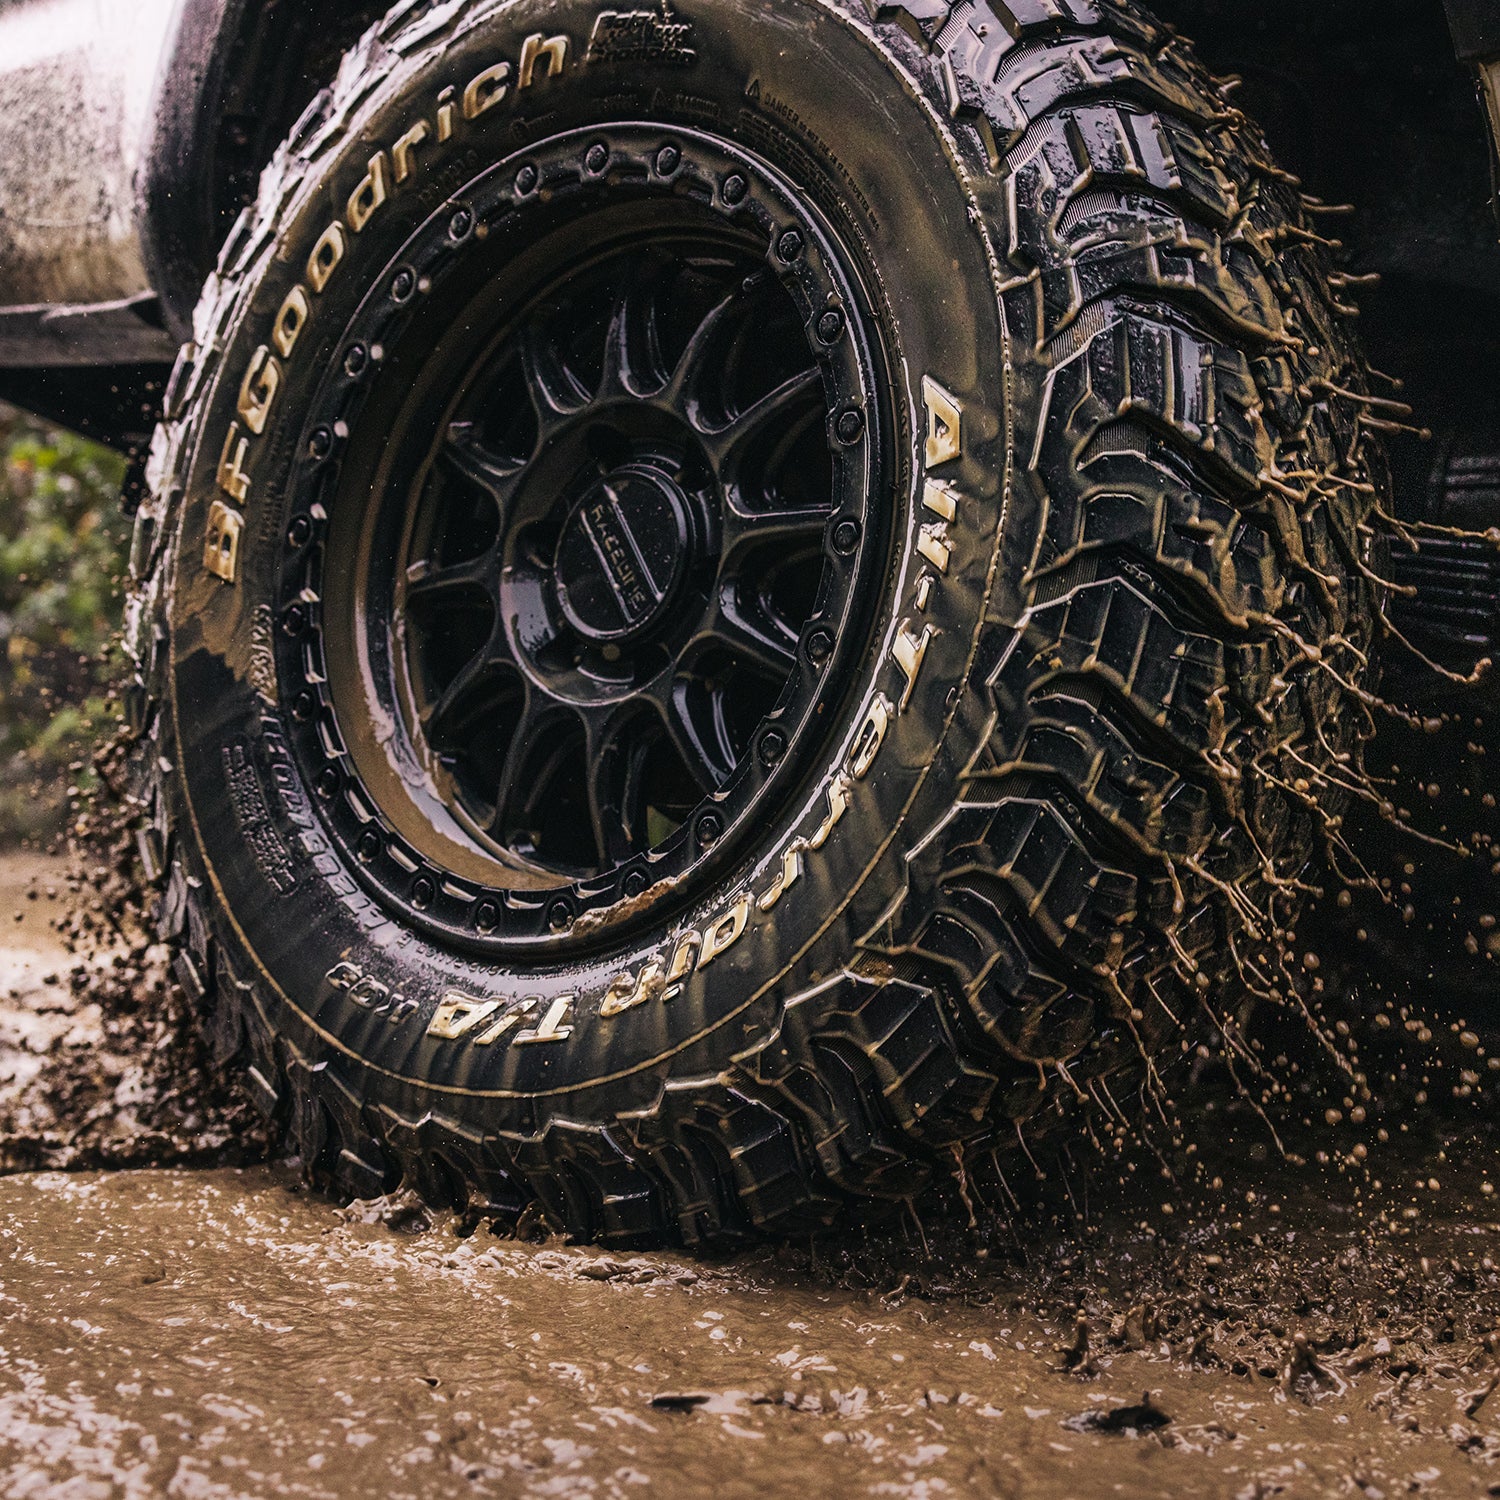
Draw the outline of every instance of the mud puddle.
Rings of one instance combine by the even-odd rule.
[[[251,1159],[261,1147],[250,1118],[173,1029],[163,958],[146,943],[81,934],[68,912],[109,906],[93,887],[69,891],[61,864],[0,862],[0,1146],[0,1340],[0,1495],[675,1495],[1290,1496],[1500,1495],[1500,1208],[1493,1108],[1464,1097],[1470,1073],[1417,1061],[1402,1093],[1411,1039],[1398,1011],[1388,1035],[1404,1037],[1377,1100],[1336,1100],[1337,1125],[1307,1099],[1281,1111],[1289,1161],[1269,1149],[1264,1121],[1199,1078],[1188,1117],[1131,1158],[1053,1165],[1015,1213],[970,1223],[900,1220],[866,1236],[749,1250],[727,1257],[616,1253],[470,1233],[403,1200],[339,1209],[301,1190],[292,1171],[276,1167],[56,1172],[23,1168]],[[1434,1020],[1432,1041],[1480,1067],[1476,1052]],[[1465,1107],[1439,1118],[1425,1108],[1429,1088]],[[1366,1045],[1372,1078],[1386,1064]]]
[[[339,1495],[844,1494],[1047,1496],[1469,1495],[1500,1492],[1500,1393],[1486,1398],[1500,1364],[1476,1330],[1496,1316],[1495,1225],[1428,1219],[1408,1269],[1430,1289],[1408,1296],[1387,1280],[1404,1259],[1399,1242],[1371,1257],[1361,1235],[1305,1223],[1254,1249],[1242,1230],[1201,1231],[1192,1247],[1124,1233],[1080,1251],[1085,1279],[1125,1276],[1129,1299],[1084,1298],[1100,1328],[1077,1371],[1077,1331],[1024,1304],[1039,1295],[1032,1273],[970,1276],[959,1286],[858,1286],[766,1251],[717,1262],[458,1237],[443,1223],[415,1232],[349,1215],[294,1190],[271,1170],[20,1175],[0,1182],[0,1490],[7,1494]],[[1194,1358],[1154,1329],[1134,1296],[1188,1280],[1208,1302]],[[1352,1348],[1324,1356],[1323,1295],[1368,1318]],[[1446,1326],[1432,1286],[1452,1294]]]

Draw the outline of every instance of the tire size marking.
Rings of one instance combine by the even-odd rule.
[[[433,110],[400,132],[388,150],[381,148],[368,159],[366,172],[345,202],[344,212],[323,230],[307,259],[303,279],[288,292],[272,320],[267,340],[252,351],[239,384],[235,412],[224,436],[215,478],[221,497],[212,502],[203,557],[204,569],[230,586],[237,582],[237,547],[252,486],[248,468],[253,443],[265,432],[291,362],[317,302],[344,261],[352,235],[359,235],[388,201],[418,175],[429,141],[448,143],[464,125],[481,120],[505,100],[567,71],[575,51],[568,35],[536,33],[525,38],[517,61],[501,60],[478,72],[460,92],[451,85],[437,95]]]
[[[349,961],[341,961],[326,973],[325,980],[334,990],[344,992],[350,1000],[394,1025],[404,1020],[418,1008],[418,1003],[368,975],[357,965]]]

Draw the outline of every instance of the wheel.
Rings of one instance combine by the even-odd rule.
[[[1214,1020],[1243,947],[1287,922],[1303,865],[1335,817],[1378,602],[1364,553],[1383,480],[1363,422],[1365,371],[1342,323],[1311,207],[1179,38],[1117,0],[916,0],[867,13],[821,0],[707,0],[628,11],[529,1],[404,4],[366,36],[281,150],[225,249],[170,387],[135,541],[131,629],[149,861],[163,872],[162,922],[221,1059],[239,1058],[260,1102],[319,1181],[362,1196],[408,1181],[432,1201],[512,1217],[531,1203],[569,1233],[611,1241],[697,1240],[833,1221],[845,1207],[981,1170],[1087,1101],[1114,1116],[1111,1077],[1145,1077]]]

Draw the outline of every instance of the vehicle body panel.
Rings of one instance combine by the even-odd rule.
[[[87,372],[107,366],[128,411],[148,410],[180,343],[188,336],[193,305],[234,216],[253,196],[258,172],[305,106],[333,77],[341,51],[386,8],[384,0],[0,0],[0,334],[0,395],[127,447],[138,447],[150,425],[133,416],[126,422],[88,386]],[[1492,270],[1493,226],[1471,170],[1462,188],[1465,204],[1438,203],[1441,161],[1482,151],[1474,79],[1495,123],[1500,120],[1500,0],[1443,0],[1453,38],[1444,90],[1466,140],[1394,141],[1407,166],[1383,175],[1371,203],[1383,253],[1371,269],[1405,274],[1403,245],[1445,283],[1460,264],[1474,268],[1468,286],[1500,287]],[[1240,7],[1221,0],[1156,0],[1159,10],[1177,25],[1214,34],[1221,62],[1244,52],[1290,49],[1304,89],[1321,67],[1352,87],[1349,56],[1367,42],[1348,33],[1366,7],[1333,0],[1306,7]],[[1399,32],[1442,15],[1437,0],[1383,0],[1369,9],[1369,46],[1399,52]],[[1285,122],[1272,118],[1273,138],[1288,159],[1298,159],[1297,144],[1275,136]],[[1429,255],[1429,241],[1445,241],[1444,254]],[[1360,202],[1370,200],[1371,182],[1360,181]],[[930,0],[935,17],[947,0]]]
[[[6,148],[0,158],[0,363],[68,363],[170,356],[172,343],[148,309],[155,295],[142,251],[139,183],[157,104],[157,80],[165,44],[175,29],[180,0],[8,0],[0,5],[0,118],[5,121]]]

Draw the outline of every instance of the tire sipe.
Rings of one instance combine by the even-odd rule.
[[[131,634],[148,861],[163,879],[162,921],[219,1058],[233,1059],[316,1180],[362,1197],[408,1182],[432,1202],[512,1218],[534,1201],[557,1228],[610,1242],[702,1239],[827,1223],[861,1199],[907,1200],[933,1180],[999,1163],[1086,1098],[1110,1114],[1115,1074],[1142,1081],[1211,1021],[1247,944],[1287,921],[1300,873],[1337,810],[1318,799],[1353,740],[1377,598],[1364,557],[1382,472],[1361,420],[1366,372],[1344,326],[1310,205],[1182,41],[1127,0],[922,0],[865,9],[828,0],[693,0],[618,11],[569,0],[405,0],[366,35],[290,135],[228,241],[171,384],[134,543]]]

